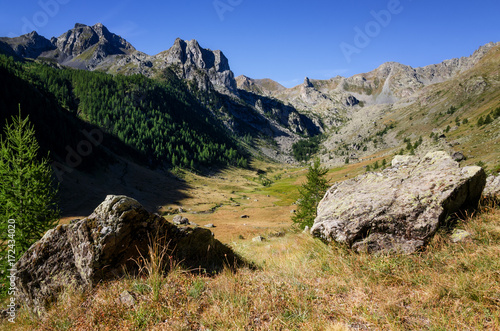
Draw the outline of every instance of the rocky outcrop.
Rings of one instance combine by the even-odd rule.
[[[500,200],[500,176],[495,176],[491,175],[487,177],[486,181],[486,185],[484,190],[483,193],[484,198],[491,199],[496,199]]]
[[[277,82],[276,82],[271,79],[253,79],[243,75],[241,75],[235,78],[237,84],[237,88],[243,90],[264,96],[270,96],[278,92],[284,91],[287,89]]]
[[[172,47],[168,50],[159,54],[154,57],[155,66],[160,69],[171,66],[175,67],[178,77],[189,80],[203,81],[203,77],[200,77],[201,74],[206,74],[209,80],[216,89],[219,88],[233,93],[237,93],[237,87],[233,72],[230,69],[228,60],[220,50],[211,50],[202,48],[196,40],[185,41],[177,38]],[[201,89],[206,90],[208,86],[200,85]]]
[[[43,311],[47,305],[55,299],[62,290],[68,286],[84,290],[91,288],[101,281],[123,276],[125,268],[128,273],[133,273],[139,269],[135,261],[140,255],[147,256],[147,249],[151,239],[160,238],[162,243],[167,244],[174,259],[183,263],[190,269],[213,271],[221,270],[225,264],[238,265],[242,260],[233,253],[231,249],[216,240],[208,229],[196,228],[178,228],[161,217],[147,211],[134,199],[124,196],[109,195],[94,211],[90,216],[67,225],[60,225],[49,231],[22,256],[15,266],[17,270],[16,284],[20,301],[36,311]]]
[[[396,156],[392,162],[392,167],[380,173],[367,173],[350,180],[337,183],[330,188],[319,205],[317,215],[310,233],[327,240],[343,243],[357,251],[412,253],[422,247],[432,238],[439,226],[447,217],[461,210],[476,207],[486,182],[486,176],[482,168],[475,166],[460,168],[457,162],[444,152],[428,153],[422,160],[409,156]]]
[[[240,91],[239,95],[241,99],[245,101],[248,105],[254,109],[267,120],[263,121],[263,124],[269,121],[275,121],[280,126],[284,127],[292,132],[312,136],[318,134],[322,129],[322,128],[319,122],[313,122],[315,120],[301,114],[294,108],[289,105],[285,105],[277,99],[261,96],[254,93],[244,91]],[[233,115],[237,117],[238,113]]]

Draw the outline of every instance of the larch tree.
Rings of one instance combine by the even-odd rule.
[[[311,228],[317,215],[317,208],[320,201],[329,187],[328,181],[325,176],[329,170],[320,166],[320,161],[317,157],[309,167],[306,177],[307,181],[299,189],[300,196],[298,202],[297,212],[292,216],[292,220],[299,228],[303,229],[307,226]]]
[[[57,189],[54,185],[52,179],[53,171],[47,158],[39,159],[38,154],[39,146],[36,140],[34,129],[27,116],[24,120],[19,110],[19,115],[12,117],[11,124],[7,123],[4,129],[4,134],[0,141],[0,248],[2,273],[5,277],[6,270],[12,268],[12,256],[16,260],[35,242],[42,237],[45,232],[57,224],[59,217],[59,212],[56,202]]]

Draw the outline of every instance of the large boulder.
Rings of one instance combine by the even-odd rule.
[[[327,240],[343,243],[358,251],[412,253],[422,247],[432,238],[439,226],[447,217],[461,210],[476,207],[485,185],[486,175],[482,168],[475,166],[460,168],[457,162],[444,152],[428,153],[422,160],[411,156],[396,156],[392,162],[392,167],[378,173],[370,172],[334,185],[328,190],[318,207],[317,216],[311,229],[312,234]]]
[[[177,227],[156,214],[149,213],[134,199],[124,196],[109,195],[95,210],[89,217],[64,225],[60,225],[49,231],[24,254],[16,264],[16,283],[19,300],[35,311],[43,311],[49,303],[55,299],[62,290],[68,286],[84,290],[92,288],[99,282],[123,276],[125,268],[129,274],[139,270],[136,261],[141,255],[146,257],[150,240],[160,238],[162,243],[167,244],[175,260],[182,261],[190,270],[220,271],[226,263],[232,266],[239,264],[241,260],[232,250],[215,239],[208,229],[197,228],[193,229]]]
[[[491,175],[487,177],[486,181],[486,185],[484,189],[483,194],[484,198],[491,199],[499,199],[500,201],[500,176],[495,176]]]

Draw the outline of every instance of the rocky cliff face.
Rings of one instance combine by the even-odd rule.
[[[482,98],[473,102],[474,98],[485,93],[493,93],[498,85],[498,78],[495,74],[500,43],[489,43],[481,47],[470,56],[444,61],[440,63],[418,68],[394,62],[388,62],[369,72],[347,77],[338,76],[327,80],[305,79],[303,83],[292,88],[274,89],[269,82],[263,83],[259,80],[246,77],[237,77],[238,88],[268,97],[277,99],[304,114],[313,114],[321,118],[325,131],[330,133],[323,143],[326,151],[321,157],[321,161],[332,166],[344,164],[346,158],[353,162],[368,156],[379,150],[401,146],[403,137],[411,134],[411,126],[419,124],[426,128],[436,126],[436,115],[447,113],[452,105],[455,110],[462,107],[454,116],[476,118],[466,113],[475,108]],[[427,110],[430,114],[422,114],[417,118],[411,114]],[[393,122],[394,130],[387,135],[385,130]],[[417,132],[416,139],[425,133]],[[382,133],[385,139],[377,139]],[[397,132],[404,134],[398,138]]]
[[[224,92],[237,93],[237,88],[233,73],[230,69],[228,60],[220,50],[211,50],[202,48],[196,40],[185,41],[178,38],[170,49],[159,54],[153,57],[154,66],[159,69],[163,69],[167,67],[173,67],[180,78],[197,81],[198,83],[205,82],[203,75],[207,76],[209,81],[215,88]],[[209,87],[203,83],[198,86],[207,91]]]
[[[332,111],[348,111],[350,107],[362,100],[364,105],[383,104],[390,104],[409,97],[428,85],[446,81],[465,71],[470,69],[484,57],[488,51],[500,44],[500,43],[489,43],[476,50],[471,56],[447,60],[440,63],[418,68],[394,62],[386,62],[371,72],[359,74],[349,77],[338,76],[327,80],[316,80],[306,77],[303,84],[287,89],[271,89],[267,88],[257,80],[246,77],[238,77],[238,88],[275,97],[285,102],[289,102],[296,108],[323,114]],[[270,86],[269,81],[265,85]]]

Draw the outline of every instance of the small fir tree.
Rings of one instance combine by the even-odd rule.
[[[477,125],[478,127],[484,125],[484,120],[483,116],[480,116],[480,117],[477,122]]]
[[[13,116],[11,124],[7,124],[4,130],[4,135],[0,141],[0,245],[2,276],[6,276],[6,270],[13,268],[7,257],[8,252],[10,256],[15,255],[15,261],[36,241],[42,237],[45,232],[57,224],[59,217],[59,211],[55,202],[57,191],[53,186],[52,177],[53,171],[47,158],[40,160],[37,157],[39,146],[35,138],[35,132],[28,118],[22,119],[20,110],[18,116]]]
[[[311,227],[312,226],[317,215],[317,208],[319,203],[329,186],[328,181],[325,176],[329,170],[320,166],[320,161],[317,157],[309,167],[307,175],[306,174],[307,181],[299,189],[299,194],[300,194],[297,211],[293,217],[292,215],[292,220],[300,229],[304,229],[307,226]]]

